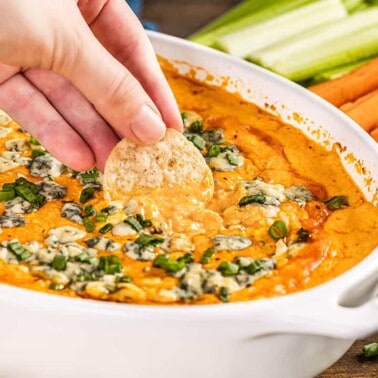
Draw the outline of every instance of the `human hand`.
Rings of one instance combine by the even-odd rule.
[[[95,165],[102,171],[108,154],[122,136],[140,144],[152,143],[164,135],[166,125],[181,131],[182,123],[176,102],[160,68],[151,45],[137,18],[123,0],[14,0],[0,2],[0,12],[2,19],[0,26],[0,106],[45,146],[48,151],[71,168],[78,170],[90,169]]]

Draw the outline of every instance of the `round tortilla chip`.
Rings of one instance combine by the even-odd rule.
[[[166,190],[167,199],[171,199],[175,194],[176,189],[187,197],[193,196],[196,200],[207,202],[213,197],[214,185],[211,171],[201,153],[185,136],[173,129],[167,129],[165,136],[162,140],[150,145],[141,146],[124,139],[117,144],[110,154],[105,165],[103,186],[112,200],[124,202],[136,195],[148,195],[153,197],[155,188],[161,198],[162,190]]]

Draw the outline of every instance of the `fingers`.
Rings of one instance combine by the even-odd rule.
[[[157,106],[167,126],[182,131],[182,123],[178,108],[172,92],[161,70],[152,47],[148,39],[146,34],[138,20],[124,0],[98,0],[90,2],[82,0],[78,2],[83,16],[90,25],[93,32],[97,38],[108,50],[113,55],[139,80],[145,90]]]
[[[79,91],[75,87],[62,77],[54,73],[47,71],[35,69],[30,69],[25,72],[25,76],[46,96],[49,101],[64,118],[81,136],[90,146],[95,157],[96,165],[100,170],[104,169],[106,160],[111,150],[119,140],[119,138],[112,129],[96,111],[93,107]]]
[[[92,104],[107,122],[121,135],[136,143],[145,144],[155,142],[164,136],[166,128],[158,110],[135,77],[101,45],[87,26],[87,32],[81,35],[81,43],[85,46],[75,58],[62,66],[60,73],[73,83]]]
[[[95,160],[91,150],[83,139],[75,132],[37,89],[26,79],[19,74],[14,76],[2,84],[0,88],[0,107],[6,111],[29,132],[41,142],[45,146],[47,150],[65,164],[70,167],[76,170],[87,170],[94,166]]]

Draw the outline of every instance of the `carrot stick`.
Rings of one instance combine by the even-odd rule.
[[[378,127],[375,128],[375,129],[370,132],[370,134],[378,143]]]
[[[375,58],[362,66],[339,78],[315,85],[309,87],[309,89],[331,103],[338,107],[348,102],[353,101],[362,96],[378,88],[378,58]]]
[[[361,96],[354,101],[350,102],[348,102],[340,106],[340,108],[343,112],[347,112],[351,110],[353,108],[359,105],[366,100],[377,93],[378,93],[378,89]],[[378,121],[378,117],[377,115],[377,119]]]
[[[371,130],[376,126],[378,126],[378,91],[375,91],[372,95],[367,97],[364,101],[361,101],[359,105],[357,105],[346,112],[346,114],[359,124],[363,128],[367,131]]]

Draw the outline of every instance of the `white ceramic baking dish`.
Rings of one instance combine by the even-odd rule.
[[[155,306],[139,306],[66,298],[0,285],[0,377],[166,377],[310,377],[319,373],[341,357],[355,339],[378,331],[378,301],[375,293],[378,276],[378,249],[355,268],[325,284],[304,292],[272,299],[219,305],[163,307]],[[350,120],[336,109],[302,88],[253,65],[179,39],[151,32],[150,36],[158,54],[175,62],[182,72],[198,67],[195,71],[200,80],[221,84],[226,78],[230,90],[237,91],[245,98],[263,106],[270,103],[281,116],[302,129],[310,136],[328,145],[337,142],[348,148],[341,155],[348,170],[362,188],[369,200],[377,200],[378,164],[378,146]],[[361,177],[361,165],[366,173]]]

